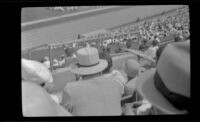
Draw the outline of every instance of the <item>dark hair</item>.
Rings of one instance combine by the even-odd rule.
[[[175,42],[177,42],[181,41],[181,38],[178,36],[177,35],[174,39]]]
[[[112,66],[112,58],[109,54],[109,53],[106,52],[108,51],[104,51],[99,54],[99,58],[102,59],[106,60],[108,63],[108,65],[106,69],[101,72],[104,73],[109,73]]]
[[[160,56],[161,55],[163,51],[166,46],[167,45],[163,46],[160,46],[157,51],[156,53],[156,57],[157,61],[159,60]]]
[[[154,40],[153,39],[152,44],[153,47],[158,45],[158,41],[156,40]]]

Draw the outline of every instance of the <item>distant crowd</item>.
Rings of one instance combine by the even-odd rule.
[[[190,40],[190,37],[189,10],[188,6],[183,6],[182,8],[178,8],[176,11],[171,14],[165,14],[157,18],[142,21],[135,24],[115,29],[104,34],[95,35],[90,37],[86,37],[85,41],[86,40],[92,40],[92,41],[87,41],[79,43],[73,42],[75,43],[65,44],[62,46],[64,50],[65,54],[65,57],[76,57],[76,50],[77,50],[84,47],[88,44],[93,47],[97,48],[99,52],[105,51],[110,54],[121,53],[126,52],[121,48],[126,48],[130,49],[139,50],[144,52],[149,55],[150,55],[155,58],[156,51],[159,47],[159,43],[163,41],[166,37],[174,36],[174,41]],[[63,63],[57,63],[60,62],[56,59],[53,59],[53,65],[57,66],[58,65]],[[95,37],[95,41],[91,39]],[[103,38],[103,37],[107,37],[108,38]],[[63,60],[66,58],[62,58]]]
[[[75,11],[81,8],[81,6],[71,6],[65,7],[61,6],[58,6],[54,7],[47,7],[47,9],[57,11]],[[97,6],[100,7],[102,6]],[[88,5],[88,7],[89,7],[89,6]]]

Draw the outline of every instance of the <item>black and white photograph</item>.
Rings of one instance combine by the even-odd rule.
[[[21,89],[22,111],[23,117],[60,117],[83,116],[130,116],[163,115],[189,115],[191,108],[190,103],[191,99],[190,60],[190,5],[121,5],[55,6],[31,7],[21,7]]]

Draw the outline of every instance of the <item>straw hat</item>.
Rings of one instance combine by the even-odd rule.
[[[139,63],[135,60],[133,59],[128,59],[125,63],[124,67],[125,65],[125,69],[124,69],[127,75],[131,77],[134,77],[138,75],[140,67]]]
[[[100,59],[99,58],[98,50],[97,49],[93,47],[87,46],[87,47],[79,49],[77,52],[77,58],[78,62],[72,63],[70,66],[71,71],[76,74],[81,75],[88,75],[97,73],[102,71],[107,67],[108,63],[106,60]]]
[[[185,109],[189,110],[190,88],[190,44],[185,42],[180,42],[176,43],[168,44],[163,51],[159,59],[156,69],[153,69],[145,72],[140,75],[137,80],[140,81],[137,88],[140,94],[151,103],[151,104],[159,109],[165,113],[170,114],[182,114],[186,112]]]

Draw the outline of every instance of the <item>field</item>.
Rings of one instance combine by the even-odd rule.
[[[52,10],[47,9],[47,7],[33,7],[23,8],[22,11],[21,22],[23,23],[33,21],[44,19],[51,18],[51,17],[55,17],[69,14],[78,12],[83,11],[95,9],[99,8],[99,6],[79,6],[79,8],[78,9],[73,11],[71,10],[60,11]]]
[[[49,39],[50,40],[49,36],[50,37],[52,37],[51,40],[52,39],[50,43],[56,43],[66,41],[68,41],[60,38],[65,38],[69,37],[73,35],[73,33],[76,33],[81,30],[87,31],[87,29],[89,30],[95,28],[99,27],[99,29],[101,29],[109,23],[111,24],[115,23],[114,26],[108,25],[107,27],[111,26],[111,28],[107,30],[112,30],[117,28],[121,25],[124,26],[133,23],[133,20],[127,23],[126,21],[133,17],[128,17],[128,18],[124,15],[122,13],[125,12],[129,12],[129,14],[132,14],[133,10],[137,9],[141,9],[140,8],[136,8],[132,7],[116,12],[106,13],[102,15],[94,16],[82,19],[81,17],[80,20],[76,20],[75,22],[64,23],[60,23],[55,25],[49,26],[43,28],[35,29],[28,31],[26,31],[22,32],[22,38],[22,45],[26,45],[26,43],[29,45],[29,46],[33,47],[34,44],[37,43],[37,45],[45,44],[45,40]],[[39,60],[41,60],[44,56],[48,56],[49,55],[48,50],[42,50],[44,51],[39,50],[31,53],[31,55],[32,59]],[[54,58],[59,59],[59,57],[63,54],[65,54],[63,50],[60,48],[56,49],[55,48],[52,52],[52,56],[53,60]],[[101,23],[103,21],[103,18],[101,17],[105,17],[110,18],[108,17],[112,15],[116,15],[115,16],[113,16],[119,18],[118,20],[112,20],[108,19],[108,21]],[[91,27],[83,27],[86,25],[84,24],[87,19],[89,23],[90,22],[94,21],[94,19],[101,19],[102,21],[96,21],[96,25],[95,23],[90,23]],[[62,26],[71,26],[67,24],[71,23],[72,24],[76,22],[77,25],[72,25],[75,27],[72,29],[66,28],[62,28]],[[159,8],[156,8],[157,12],[156,12],[153,14],[153,12],[149,15],[153,15],[156,13],[161,13],[163,10],[163,9],[158,11]],[[123,22],[121,21],[119,22],[120,18],[118,15],[120,15],[121,14],[125,17],[124,20],[122,17]],[[165,6],[166,8],[162,7],[165,10],[175,8],[175,6],[167,8],[167,7],[169,6]],[[144,15],[143,19],[144,18],[148,16],[144,13],[140,15]],[[22,56],[24,57],[28,57],[28,54],[26,54]],[[35,40],[30,41],[31,39],[34,39],[35,37]],[[24,42],[25,40],[23,40],[24,39],[26,39],[27,42]],[[77,34],[76,36],[73,38],[77,38]],[[81,26],[79,28],[78,25],[80,25]],[[65,35],[70,35],[68,36],[63,36]],[[71,35],[67,34],[70,33],[71,33]],[[135,19],[137,18],[135,15]],[[29,41],[31,42],[28,44]],[[82,25],[79,24],[81,24],[82,21]],[[65,34],[63,33],[64,31],[65,33]],[[49,34],[52,33],[52,35]],[[53,31],[54,33],[51,32]],[[42,34],[43,32],[43,36]]]
[[[135,21],[138,17],[143,18],[169,10],[179,7],[178,5],[173,6],[169,6],[165,5],[163,6],[134,6],[130,7],[124,6],[122,6],[126,8],[118,11],[110,11],[110,12],[98,15],[94,15],[89,17],[81,18],[82,16],[78,19],[65,22],[44,27],[26,31],[22,31],[21,36],[22,37],[21,44],[22,50],[24,50],[37,46],[48,43],[61,43],[77,39],[77,35],[86,33],[98,30],[103,28],[107,29],[108,28],[112,28],[123,24],[128,23]]]

